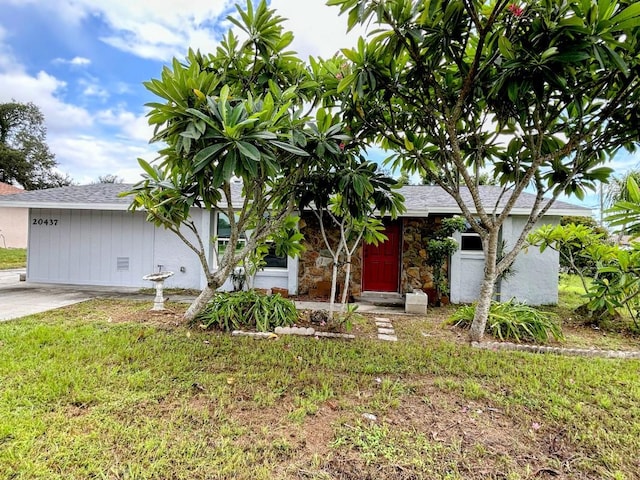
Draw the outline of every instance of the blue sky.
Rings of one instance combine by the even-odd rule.
[[[175,56],[182,58],[190,46],[211,52],[231,24],[225,18],[235,11],[234,0],[191,0],[187,2],[162,0],[0,0],[0,101],[34,102],[44,113],[48,130],[47,141],[59,164],[59,170],[70,175],[77,183],[86,183],[97,179],[100,175],[115,174],[130,182],[139,180],[138,156],[150,160],[156,157],[154,146],[147,144],[152,132],[146,123],[144,103],[154,100],[141,83],[159,76],[163,65]],[[293,48],[306,58],[310,55],[328,57],[342,47],[353,45],[358,35],[347,36],[344,16],[338,19],[338,9],[327,7],[324,0],[271,0],[271,5],[288,20],[286,27],[294,32],[296,39]]]
[[[230,25],[225,16],[235,11],[232,0],[191,0],[185,3],[168,0],[0,0],[0,103],[9,101],[34,102],[44,112],[48,129],[48,141],[62,172],[67,173],[78,183],[86,183],[97,179],[100,175],[115,174],[130,182],[139,180],[138,156],[150,160],[156,157],[154,146],[147,144],[152,132],[146,121],[144,104],[154,98],[142,87],[142,82],[159,76],[162,66],[175,56],[182,58],[189,46],[210,52]],[[293,47],[304,59],[310,55],[328,57],[340,48],[353,45],[360,31],[346,36],[345,17],[338,17],[338,9],[327,7],[324,0],[271,0],[271,6],[288,20],[286,27],[294,32],[296,39]],[[621,152],[612,165],[618,173],[638,165],[640,157]],[[598,198],[594,195],[584,202],[585,206],[596,207]],[[371,152],[374,159],[382,158],[382,152]]]

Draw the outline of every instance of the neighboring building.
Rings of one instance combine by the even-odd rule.
[[[4,208],[0,206],[0,248],[27,248],[28,219],[28,208]],[[0,182],[0,196],[23,193],[24,190],[2,182]]]
[[[167,287],[204,288],[205,281],[196,256],[172,233],[146,222],[144,213],[126,211],[131,199],[118,197],[118,193],[130,189],[130,184],[94,184],[28,192],[0,200],[0,207],[29,208],[28,282],[124,286],[148,286],[142,276],[161,269],[176,272],[166,283]],[[358,296],[363,292],[391,292],[399,295],[418,289],[428,290],[433,287],[424,245],[442,218],[460,213],[453,199],[437,186],[407,186],[400,189],[406,200],[407,211],[401,218],[386,222],[387,241],[377,247],[366,245],[361,247],[352,266],[352,294]],[[303,212],[300,228],[309,246],[299,259],[270,257],[269,265],[257,274],[254,286],[264,288],[287,288],[291,294],[310,294],[319,285],[330,281],[331,261],[312,213]],[[534,248],[520,254],[513,267],[513,274],[497,286],[502,298],[514,297],[532,304],[552,304],[557,302],[558,253],[548,248],[543,254]],[[461,232],[454,235],[461,247],[449,262],[450,298],[453,303],[473,302],[477,297],[483,273],[483,254],[478,235],[472,232]],[[212,269],[216,269],[215,250],[225,247],[226,216],[194,209],[193,217],[204,241],[209,241],[207,256]],[[514,242],[523,227],[534,197],[523,193],[503,227],[502,236],[507,248]],[[557,201],[544,218],[544,223],[557,224],[563,215],[590,215],[590,210]],[[483,186],[481,191],[488,204],[498,200],[501,187]],[[234,204],[240,204],[240,187],[234,189]]]

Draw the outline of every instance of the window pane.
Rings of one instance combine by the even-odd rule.
[[[218,254],[219,258],[221,258],[229,244],[229,240],[221,239],[223,240],[218,240]],[[243,240],[239,240],[236,244],[236,252],[242,249],[244,246],[245,241]]]
[[[265,267],[274,268],[287,268],[287,264],[288,256],[280,256],[276,255],[275,249],[275,245],[269,245],[269,253],[263,258],[266,263]]]
[[[461,250],[466,251],[482,251],[482,243],[481,239],[479,235],[475,233],[471,234],[462,234],[461,239]]]
[[[226,238],[230,237],[231,232],[230,231],[230,227],[228,217],[223,213],[219,212],[217,222],[217,234],[218,238]]]

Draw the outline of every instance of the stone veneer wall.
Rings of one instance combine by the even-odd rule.
[[[426,218],[409,218],[401,219],[403,227],[401,280],[401,293],[411,292],[415,289],[427,290],[433,288],[432,268],[427,264],[427,255],[425,244],[439,226],[441,221],[441,217],[428,217]],[[305,244],[307,248],[301,255],[299,261],[299,294],[304,295],[317,288],[318,284],[331,282],[332,268],[332,258],[323,241],[318,222],[314,215],[306,212],[302,217],[299,228],[305,237]],[[351,284],[351,295],[357,296],[361,294],[362,250],[362,245],[354,255],[352,261]],[[337,242],[338,234],[337,229],[329,229],[328,233],[333,242]],[[339,277],[339,284],[343,277]]]
[[[323,282],[331,284],[332,276],[332,258],[323,240],[318,221],[313,213],[304,213],[299,223],[300,231],[304,236],[306,249],[299,258],[299,281],[298,290],[301,295],[309,294],[310,290],[315,289]],[[358,296],[361,292],[361,269],[362,247],[359,247],[352,257],[351,283],[351,295]],[[337,244],[339,237],[338,229],[330,228],[327,232],[332,245]],[[338,284],[342,283],[344,271],[344,265],[340,269],[341,274],[338,279]],[[330,224],[327,220],[325,227]]]
[[[427,263],[428,258],[425,246],[428,240],[433,236],[433,232],[438,228],[441,222],[441,217],[429,217],[425,218],[406,218],[403,222],[403,233],[402,262],[401,283],[402,293],[412,292],[415,289],[427,290],[433,288],[433,283],[432,268]]]

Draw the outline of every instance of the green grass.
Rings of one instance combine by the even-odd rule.
[[[562,307],[570,310],[574,310],[587,302],[586,292],[580,279],[577,275],[561,274],[558,287],[559,299],[559,303]]]
[[[26,249],[12,248],[0,248],[0,270],[18,268],[24,268],[26,265]]]
[[[495,478],[526,479],[547,467],[569,478],[637,478],[640,443],[640,362],[473,350],[460,343],[404,333],[426,322],[421,319],[393,319],[401,342],[393,343],[362,339],[350,342],[285,337],[262,341],[178,327],[151,326],[140,321],[146,314],[139,304],[101,300],[0,324],[0,479],[262,479],[403,478],[466,479]],[[131,322],[110,323],[115,311],[130,311]],[[362,414],[376,415],[374,422]]]

